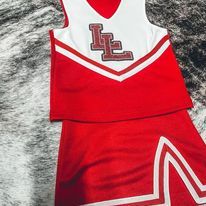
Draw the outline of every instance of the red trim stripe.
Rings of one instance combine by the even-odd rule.
[[[61,7],[64,14],[64,24],[63,28],[67,27],[68,25],[69,27],[69,21],[66,10],[64,5],[63,0],[59,0],[60,2]]]
[[[83,55],[74,49],[60,41],[56,39],[55,40],[55,44],[60,47],[61,47],[77,56],[86,61],[106,71],[116,75],[119,76],[126,73],[130,71],[148,59],[156,53],[166,41],[170,38],[168,34],[164,36],[150,52],[132,64],[123,70],[121,71],[116,71],[110,68],[95,61]]]

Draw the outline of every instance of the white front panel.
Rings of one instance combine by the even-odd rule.
[[[54,29],[54,37],[60,41],[76,50],[83,55],[91,59],[116,71],[120,71],[124,69],[132,64],[142,57],[149,53],[166,34],[168,34],[167,29],[158,27],[149,23],[146,17],[145,12],[145,0],[121,0],[119,7],[112,17],[108,19],[104,18],[99,14],[84,0],[64,0],[63,2],[68,16],[69,22],[69,26],[65,28],[59,29]],[[121,41],[122,49],[115,49],[111,51],[114,53],[122,53],[125,51],[130,51],[133,55],[133,59],[119,61],[117,60],[112,60],[104,61],[102,58],[103,50],[92,50],[90,45],[93,41],[92,36],[92,32],[89,28],[89,24],[94,24],[92,23],[102,24],[103,28],[100,34],[108,33],[112,33],[114,39],[111,41]]]

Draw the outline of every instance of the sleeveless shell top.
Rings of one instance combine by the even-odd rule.
[[[50,107],[50,121],[68,119],[82,121],[103,122],[139,118],[167,113],[182,109],[191,108],[193,104],[189,95],[171,44],[170,37],[167,29],[160,27],[149,22],[146,15],[145,0],[117,0],[109,1],[104,0],[100,1],[94,0],[61,0],[62,7],[65,15],[65,24],[63,28],[58,28],[49,30],[51,45]],[[105,9],[105,2],[110,5]]]

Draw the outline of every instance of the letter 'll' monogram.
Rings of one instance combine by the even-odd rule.
[[[113,39],[113,33],[101,33],[101,32],[103,29],[103,25],[98,23],[99,24],[91,24],[90,23],[89,28],[92,32],[92,37],[93,41],[91,44],[91,49],[94,50],[103,50],[102,59],[104,61],[116,61],[129,60],[133,60],[133,53],[130,51],[124,51],[121,53],[113,53],[113,50],[121,50],[122,48],[121,41],[112,41]]]

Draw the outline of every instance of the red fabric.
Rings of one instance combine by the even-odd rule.
[[[94,61],[83,55],[74,49],[60,41],[56,39],[55,40],[55,44],[60,47],[65,49],[68,51],[69,51],[84,60],[102,69],[118,76],[119,76],[128,72],[129,71],[130,71],[141,64],[147,60],[158,51],[163,44],[170,38],[169,35],[165,35],[159,42],[150,52],[133,63],[131,65],[120,71],[116,71],[104,65]]]
[[[83,204],[96,203],[95,205],[129,205],[158,205],[169,202],[174,206],[191,206],[199,204],[201,197],[206,199],[206,148],[204,143],[193,124],[186,109],[193,107],[193,105],[186,88],[176,59],[171,44],[166,50],[155,62],[133,76],[121,82],[110,79],[86,68],[77,62],[71,60],[55,51],[54,45],[55,41],[52,30],[50,30],[51,44],[51,82],[50,107],[50,120],[63,120],[58,159],[55,194],[55,206],[75,206]],[[120,0],[112,1],[105,0],[99,1],[87,0],[96,11],[106,18],[110,18],[118,8]],[[158,191],[158,197],[155,193],[155,198],[145,197],[154,193],[154,191]],[[65,16],[65,26],[68,26],[69,18]],[[200,187],[198,181],[203,185],[204,189]],[[100,201],[115,201],[102,203]],[[195,198],[191,195],[195,192]]]
[[[51,83],[50,104],[50,121],[57,120],[68,119],[82,121],[100,122],[113,121],[151,116],[164,113],[176,111],[182,109],[193,107],[193,105],[188,93],[181,73],[171,45],[166,50],[158,59],[141,71],[129,78],[121,82],[116,81],[92,71],[78,63],[59,53],[55,53],[54,46],[54,39],[52,31],[50,31],[52,47]]]
[[[120,0],[112,0],[114,1],[108,0],[95,1],[91,0],[86,0],[91,7],[98,13],[105,18],[109,18],[117,11],[119,6],[121,2]],[[67,27],[69,24],[69,20],[67,14],[65,10],[64,4],[62,0],[60,0],[60,2],[62,9],[64,13],[64,17],[65,17],[63,28]]]
[[[63,28],[68,26],[69,24],[68,16],[67,15],[64,5],[63,0],[60,0],[60,3],[64,14],[65,20],[64,18],[64,23]]]
[[[106,18],[109,18],[117,11],[119,6],[121,2],[121,0],[112,0],[114,1],[108,0],[95,1],[93,0],[86,0],[95,11],[101,15]]]
[[[55,51],[55,41],[52,30],[50,30],[51,46],[51,57],[50,102],[50,121],[61,120],[66,119],[82,121],[101,122],[114,121],[151,116],[193,107],[192,101],[189,96],[171,45],[167,49],[160,58],[144,69],[131,77],[121,82],[109,78],[95,72],[70,59]],[[107,0],[99,1],[87,0],[89,5],[98,13],[108,19],[117,11],[120,4],[120,0],[111,1]],[[69,26],[69,19],[65,12],[65,26]],[[61,0],[64,13],[65,9]],[[121,74],[120,71],[115,73]]]
[[[206,146],[202,139],[195,128],[186,110],[163,115],[147,118],[115,122],[101,123],[94,123],[78,122],[67,120],[63,121],[61,138],[60,142],[56,183],[55,206],[74,206],[89,203],[151,194],[153,193],[154,169],[155,155],[157,155],[158,147],[161,137],[166,138],[179,152],[188,164],[202,184],[206,186]],[[164,173],[166,154],[170,154],[175,159],[186,176],[199,197],[204,197],[206,202],[206,188],[202,192],[188,171],[178,156],[178,154],[170,145],[164,144],[161,151],[159,161],[160,168],[155,170],[159,172],[159,181],[157,181],[160,194],[158,199],[121,204],[108,203],[103,205],[146,205],[161,204],[168,200],[163,186],[166,177]],[[191,195],[183,180],[183,175],[179,174],[171,162],[169,165],[169,193],[171,201],[171,206],[192,206],[197,204]]]

